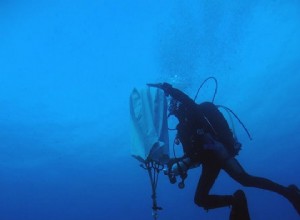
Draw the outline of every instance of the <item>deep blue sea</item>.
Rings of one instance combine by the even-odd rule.
[[[161,1],[139,0],[53,0],[49,1],[37,0],[0,0],[0,220],[151,220],[151,189],[147,172],[140,167],[140,163],[131,156],[131,133],[129,115],[129,97],[133,88],[142,88],[146,83],[167,82],[193,97],[205,78],[212,76],[218,78],[218,90],[215,103],[229,107],[239,116],[253,136],[253,141],[249,140],[242,127],[235,120],[235,129],[244,147],[237,158],[249,174],[265,177],[284,185],[295,184],[300,186],[300,137],[299,133],[300,115],[300,2],[296,0],[256,0],[234,1],[210,0],[165,0]],[[157,202],[164,209],[159,212],[159,220],[224,220],[229,218],[230,208],[220,208],[207,212],[195,205],[193,199],[201,168],[190,170],[184,190],[170,184],[167,177],[160,173],[157,189]],[[238,189],[243,189],[247,195],[250,213],[253,220],[296,220],[300,217],[286,199],[274,193],[254,188],[246,188],[233,181],[225,172],[221,172],[212,190],[213,194],[231,194]],[[197,102],[210,100],[214,90],[214,83],[210,81],[200,91]]]

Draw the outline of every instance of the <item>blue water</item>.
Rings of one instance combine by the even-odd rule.
[[[233,109],[243,121],[253,136],[253,141],[249,141],[242,128],[236,123],[236,130],[243,147],[238,159],[250,174],[267,177],[279,183],[286,185],[293,183],[300,186],[299,172],[300,140],[299,132],[300,34],[300,3],[295,0],[241,1],[194,0],[180,1],[169,0],[161,1],[118,0],[64,1],[0,1],[0,186],[0,220],[94,220],[105,219],[151,220],[151,192],[147,174],[130,155],[129,94],[134,87],[141,87],[148,82],[169,82],[193,97],[202,81],[209,76],[215,76],[219,83],[218,92],[215,103],[225,105]],[[159,219],[177,220],[188,219],[228,219],[230,208],[223,208],[206,212],[194,205],[193,198],[200,171],[196,169],[190,172],[184,191],[170,184],[165,176],[160,176],[158,187],[158,204],[165,209],[159,213]],[[239,188],[246,192],[252,219],[259,220],[300,219],[288,201],[274,193],[252,188],[243,188],[222,172],[211,192],[218,194],[231,194]],[[211,99],[215,85],[210,81],[200,92],[197,102]]]

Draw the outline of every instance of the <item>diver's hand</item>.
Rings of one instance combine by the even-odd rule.
[[[165,92],[166,96],[168,96],[170,92],[171,88],[172,90],[172,85],[168,83],[158,83],[154,84],[148,83],[147,85],[151,87],[153,87],[161,89]]]

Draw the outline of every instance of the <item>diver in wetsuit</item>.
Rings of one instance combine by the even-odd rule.
[[[172,103],[168,113],[173,115],[178,119],[179,123],[176,128],[177,130],[177,136],[183,147],[184,155],[181,161],[190,161],[183,163],[190,168],[198,164],[202,164],[202,173],[199,180],[194,198],[194,202],[199,206],[207,210],[227,206],[232,206],[230,219],[241,219],[235,216],[238,208],[246,208],[247,202],[243,191],[239,190],[232,195],[211,195],[209,193],[221,169],[223,169],[229,176],[242,185],[248,187],[254,187],[275,192],[283,196],[289,200],[300,215],[300,190],[294,185],[285,187],[267,179],[250,175],[242,167],[235,157],[237,154],[241,145],[235,139],[230,129],[226,120],[222,114],[214,104],[210,102],[206,102],[199,104],[196,103],[184,93],[167,83],[149,84],[147,85],[152,86],[162,89],[168,97],[169,94],[172,98]],[[249,215],[242,220],[250,219]]]

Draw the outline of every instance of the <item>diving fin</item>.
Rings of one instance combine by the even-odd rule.
[[[287,196],[286,196],[288,199],[292,204],[297,211],[300,216],[300,192],[299,188],[295,185],[291,185],[287,187],[288,191]]]
[[[234,202],[231,209],[230,216],[229,220],[250,220],[249,210],[248,209],[247,200],[245,194],[242,190],[238,190],[234,193],[233,198],[234,196]]]

